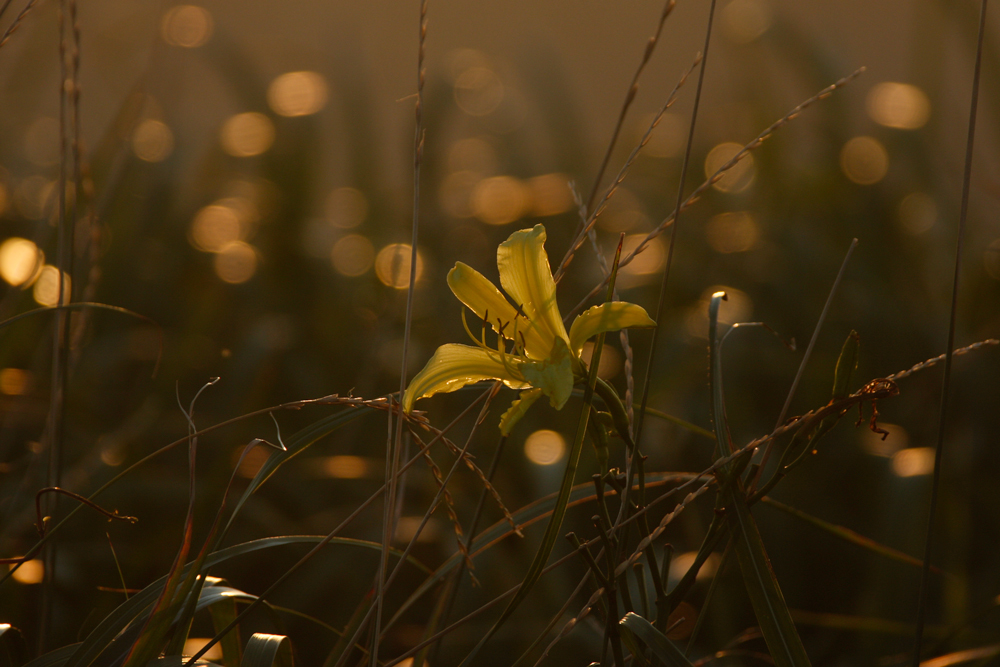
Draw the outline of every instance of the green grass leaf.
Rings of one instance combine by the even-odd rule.
[[[255,633],[248,642],[244,654],[242,667],[293,667],[294,663],[292,656],[290,642],[286,636]]]
[[[693,667],[691,663],[680,649],[661,632],[645,619],[637,614],[629,612],[619,623],[644,642],[658,658],[668,665],[676,667]]]

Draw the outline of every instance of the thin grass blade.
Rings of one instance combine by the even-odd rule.
[[[734,477],[738,470],[733,463],[720,471],[728,479],[721,485],[725,505],[724,516],[733,533],[735,546],[747,590],[762,633],[777,667],[806,667],[810,663],[773,572],[757,527],[749,509],[741,480]],[[725,292],[717,292],[711,296],[709,311],[710,377],[712,410],[717,442],[722,453],[729,454],[733,451],[729,435],[722,386],[722,365],[717,332],[719,306],[726,297]]]
[[[286,636],[255,633],[248,642],[244,654],[242,667],[294,667],[290,642]]]
[[[688,660],[679,648],[661,632],[645,619],[634,613],[629,613],[619,622],[633,634],[645,642],[656,656],[665,663],[674,667],[693,667],[692,663]]]

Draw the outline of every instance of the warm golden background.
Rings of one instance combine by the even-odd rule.
[[[82,146],[93,194],[82,201],[73,297],[126,307],[159,322],[164,333],[159,373],[150,378],[161,345],[154,328],[123,316],[96,311],[80,320],[68,394],[63,485],[86,495],[124,466],[187,432],[174,391],[186,402],[210,376],[223,378],[201,398],[195,420],[203,426],[277,403],[331,394],[384,395],[398,388],[405,291],[411,207],[418,3],[221,0],[196,5],[103,0],[79,4]],[[791,413],[825,404],[840,343],[855,328],[863,341],[856,386],[944,352],[977,11],[972,1],[818,2],[720,0],[686,191],[799,102],[864,65],[864,75],[788,124],[682,216],[649,405],[708,426],[706,312],[708,294],[724,286],[730,293],[723,320],[764,322],[800,347],[794,354],[758,328],[734,335],[726,347],[728,410],[739,442],[770,431],[850,239],[860,240]],[[655,0],[431,1],[429,11],[420,256],[410,374],[419,369],[438,344],[463,339],[458,307],[443,279],[458,259],[495,278],[495,246],[514,230],[544,222],[553,259],[561,257],[578,222],[570,184],[587,197],[633,73],[663,7]],[[59,160],[57,3],[42,0],[0,52],[0,319],[57,301],[53,209]],[[775,497],[909,553],[920,555],[941,372],[932,369],[901,383],[901,396],[880,406],[888,440],[844,422]],[[1000,535],[997,351],[957,359],[937,562],[956,576],[935,584],[932,623],[954,623],[989,608],[1000,588],[994,545]],[[184,457],[175,452],[149,464],[107,494],[105,504],[141,518],[136,526],[109,525],[86,515],[63,532],[53,645],[70,641],[118,599],[94,586],[121,586],[107,542],[113,542],[127,585],[139,588],[164,572],[177,545],[187,491]],[[763,507],[758,516],[791,607],[912,623],[917,569],[895,566]],[[316,444],[272,479],[237,526],[233,540],[288,533],[324,533],[376,488],[383,471],[384,420],[370,418]],[[33,543],[33,492],[44,484],[43,430],[49,397],[49,320],[37,316],[0,331],[0,556],[17,555]],[[996,335],[1000,325],[999,18],[994,11],[987,35],[957,334],[959,346]],[[691,78],[599,222],[599,241],[608,252],[622,231],[631,247],[672,210],[695,85]],[[679,0],[645,73],[604,180],[616,172],[703,43],[708,2]],[[515,431],[497,484],[512,508],[553,490],[576,415],[539,408]],[[289,584],[277,600],[342,627],[375,569],[372,557],[332,556]],[[253,437],[276,438],[271,420],[261,417],[201,439],[198,477],[205,529],[242,447]],[[833,630],[820,623],[804,631],[816,664],[867,664],[908,647],[905,633]],[[643,442],[654,470],[700,469],[710,462],[709,447],[680,429],[651,419]],[[655,310],[666,234],[621,275],[622,297]],[[40,570],[25,567],[0,597],[0,618],[33,633]],[[752,623],[737,574],[725,571],[736,597],[706,626],[704,649],[721,645]],[[587,245],[559,289],[564,313],[601,277]],[[224,573],[247,590],[259,590],[288,564],[285,555]],[[680,554],[696,548],[709,511],[687,514],[668,537]],[[319,664],[333,640],[286,619],[307,664]],[[420,548],[431,563],[454,550],[452,531],[442,513]],[[427,470],[412,473],[409,514],[419,515],[435,488]],[[425,401],[431,420],[443,426],[464,400],[462,394]],[[539,617],[553,614],[571,581],[549,582],[536,606]],[[286,434],[326,413],[315,408],[278,417]],[[624,388],[624,352],[607,349],[607,376]],[[373,509],[351,534],[378,540],[380,513]],[[530,550],[509,548],[492,562],[524,569]],[[408,646],[423,620],[417,614],[391,638],[400,649]],[[447,665],[483,630],[470,627],[443,656]],[[633,333],[640,384],[650,335]],[[458,499],[476,498],[479,490],[471,475],[455,482]],[[996,619],[988,614],[967,633],[996,637]],[[591,644],[577,636],[565,650],[581,665]],[[251,476],[260,459],[245,462],[240,477]],[[484,461],[494,445],[492,432],[482,442]],[[4,30],[21,8],[12,6],[3,17]],[[512,628],[532,630],[531,616]]]

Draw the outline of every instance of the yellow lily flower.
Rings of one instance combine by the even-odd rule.
[[[447,276],[449,286],[457,298],[483,321],[483,334],[487,323],[497,335],[497,347],[491,347],[470,333],[477,346],[447,344],[439,347],[427,364],[413,379],[404,394],[402,404],[405,412],[410,413],[415,401],[438,393],[454,391],[466,385],[484,380],[498,380],[522,393],[501,420],[500,429],[505,435],[540,395],[548,396],[553,407],[561,409],[570,396],[574,383],[586,377],[586,366],[581,357],[584,342],[597,334],[629,327],[650,327],[656,325],[641,306],[623,302],[610,302],[590,308],[575,319],[567,333],[556,302],[555,284],[544,245],[547,233],[540,223],[533,228],[516,231],[498,248],[497,257],[501,285],[513,301],[514,306],[487,277],[459,261]]]

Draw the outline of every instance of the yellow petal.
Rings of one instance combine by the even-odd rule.
[[[524,362],[510,355],[506,357],[507,365],[501,361],[499,353],[479,348],[456,344],[447,344],[438,348],[427,364],[413,379],[404,393],[403,402],[404,412],[411,412],[414,401],[440,393],[454,391],[466,385],[488,379],[499,380],[509,387],[516,389],[525,389],[530,387],[518,370]]]
[[[651,319],[643,308],[635,304],[615,301],[592,307],[577,317],[572,324],[570,334],[571,347],[574,355],[579,356],[585,342],[590,338],[602,332],[615,331],[625,328],[636,327],[650,327],[655,326],[655,322]]]
[[[561,338],[557,338],[553,346],[551,355],[548,359],[537,362],[526,362],[520,367],[520,371],[528,382],[549,397],[551,405],[557,409],[561,409],[569,398],[574,384],[573,365],[573,357],[565,341]]]
[[[523,317],[514,322],[517,312],[496,286],[480,273],[462,262],[457,262],[455,266],[448,274],[447,281],[455,296],[481,319],[488,318],[491,326],[497,333],[503,327],[506,338],[513,339],[517,328],[517,344],[522,344],[522,336],[527,355],[540,360],[549,354],[551,343],[536,331],[526,326]]]
[[[514,401],[509,408],[503,415],[500,422],[500,430],[502,435],[507,436],[516,424],[524,415],[530,407],[542,394],[541,389],[536,388],[520,392],[519,398]]]
[[[534,358],[547,358],[556,338],[569,340],[558,309],[555,285],[544,245],[546,234],[544,227],[540,224],[531,229],[521,230],[512,234],[507,240],[499,246],[497,255],[500,279],[502,286],[529,319],[529,327],[547,343],[542,350],[528,348],[527,353]]]

